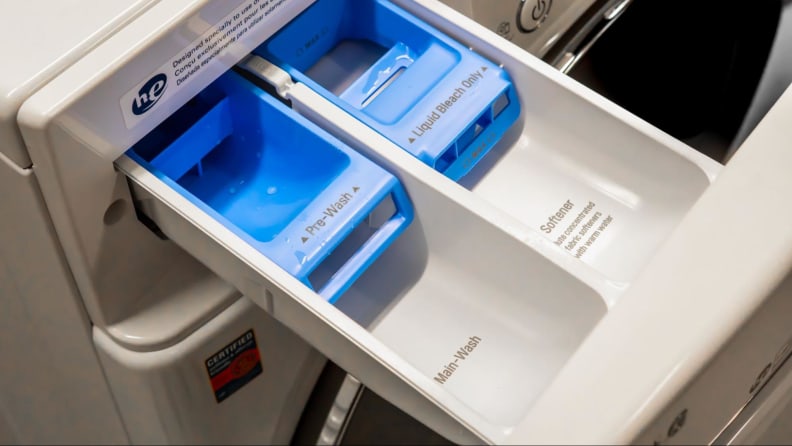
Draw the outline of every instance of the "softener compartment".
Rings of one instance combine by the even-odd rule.
[[[519,114],[519,104],[508,75],[499,67],[386,1],[319,0],[254,52],[284,69],[295,79],[309,86],[425,163],[455,180],[465,175],[493,146]]]
[[[338,141],[235,73],[228,72],[128,151],[129,155],[287,271],[331,302],[338,298],[404,229],[412,220],[412,208],[404,190],[395,177]],[[346,259],[330,274],[324,273],[320,284],[312,274],[353,232],[365,234],[365,240],[358,240]],[[368,227],[369,215],[377,208],[389,210],[390,214],[374,228]]]

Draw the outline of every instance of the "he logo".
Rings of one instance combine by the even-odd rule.
[[[133,100],[132,107],[132,112],[136,115],[142,115],[155,105],[162,96],[167,86],[167,76],[163,73],[159,73],[154,76],[142,86]]]

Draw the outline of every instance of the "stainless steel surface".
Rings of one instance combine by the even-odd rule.
[[[792,435],[792,359],[792,339],[779,350],[773,361],[766,366],[759,374],[749,400],[711,443],[718,445],[745,444],[788,444]]]
[[[625,0],[627,1],[622,1],[612,6],[605,12],[604,17],[607,20],[612,20],[619,16],[629,4],[631,0]]]
[[[360,396],[362,389],[361,383],[351,375],[347,374],[328,413],[326,420],[317,440],[317,445],[334,445],[339,444],[344,432],[350,413],[354,411],[355,406]]]
[[[576,36],[572,37],[561,53],[561,55],[550,61],[551,64],[565,74],[569,72],[607,30],[623,13],[633,0],[616,0],[618,1],[606,4],[604,8],[604,12],[596,14],[594,18],[582,27]]]

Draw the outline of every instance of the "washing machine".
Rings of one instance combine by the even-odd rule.
[[[792,92],[781,93],[787,45],[789,3],[771,3],[757,23],[776,23],[776,31],[754,36],[766,45],[738,89],[744,119],[728,112],[729,128],[652,112],[665,96],[632,87],[655,83],[651,54],[633,58],[632,73],[616,63],[631,34],[654,28],[635,24],[657,15],[648,1],[519,1],[481,10],[481,3],[428,0],[234,0],[141,1],[137,2],[85,2],[81,8],[44,2],[8,6],[3,49],[11,68],[3,77],[2,242],[3,354],[0,439],[10,443],[518,443],[729,443],[773,441],[788,433],[788,359],[792,350],[792,232],[785,200],[792,187],[787,172]],[[694,142],[707,131],[723,143],[717,157]]]

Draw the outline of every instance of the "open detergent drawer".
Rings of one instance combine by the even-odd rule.
[[[216,153],[192,147],[192,162],[169,162],[166,150],[148,151],[148,144],[180,152],[178,137],[149,135],[115,163],[129,177],[140,211],[172,239],[376,392],[454,441],[504,442],[594,328],[713,179],[719,166],[603,99],[515,47],[492,38],[461,15],[451,21],[444,17],[449,10],[436,1],[404,2],[405,9],[459,40],[462,48],[473,47],[492,66],[509,74],[508,111],[518,113],[515,123],[489,135],[492,148],[462,175],[450,175],[413,153],[350,106],[345,93],[331,95],[292,70],[289,78],[274,64],[245,65],[293,105],[290,111],[231,72],[204,91],[192,106],[209,112],[189,112],[184,116],[230,116],[230,131],[202,133],[200,148],[226,141]],[[296,205],[320,195],[319,215],[357,184],[340,173],[356,158],[374,160],[398,178],[397,183],[371,161],[362,164],[360,181],[373,181],[370,205],[346,199],[355,216],[347,227],[367,229],[342,232],[345,243],[329,239],[344,260],[376,230],[396,221],[399,228],[343,289],[327,299],[320,286],[318,295],[307,276],[332,277],[337,261],[319,262],[313,271],[296,270],[265,245],[288,234],[293,258],[316,214],[313,210],[293,228],[283,221],[298,221],[311,204]],[[273,186],[279,191],[292,180],[301,183],[273,223],[259,236],[245,224],[266,217],[234,216],[235,203],[268,203],[269,183],[227,172],[260,168],[254,143],[273,126],[271,120],[254,120],[255,113],[233,112],[237,89],[245,90],[242,101],[254,100],[280,110],[315,135],[321,126],[354,150],[318,155],[308,178],[289,168],[278,169],[287,183]],[[312,150],[288,140],[283,162],[303,162]],[[465,122],[438,120],[431,131],[441,135],[445,125],[470,129],[482,115],[478,111]],[[452,96],[456,83],[439,82],[440,95]],[[362,74],[382,60],[363,55]],[[256,182],[255,192],[240,192],[241,180]],[[394,206],[383,208],[376,203],[389,193]],[[405,71],[386,90],[396,94]],[[485,105],[493,114],[500,92]],[[205,187],[206,177],[224,179]],[[402,184],[410,200],[404,199],[397,184]],[[180,127],[178,113],[170,118]],[[383,91],[366,106],[382,99]],[[466,108],[464,96],[457,105]]]

